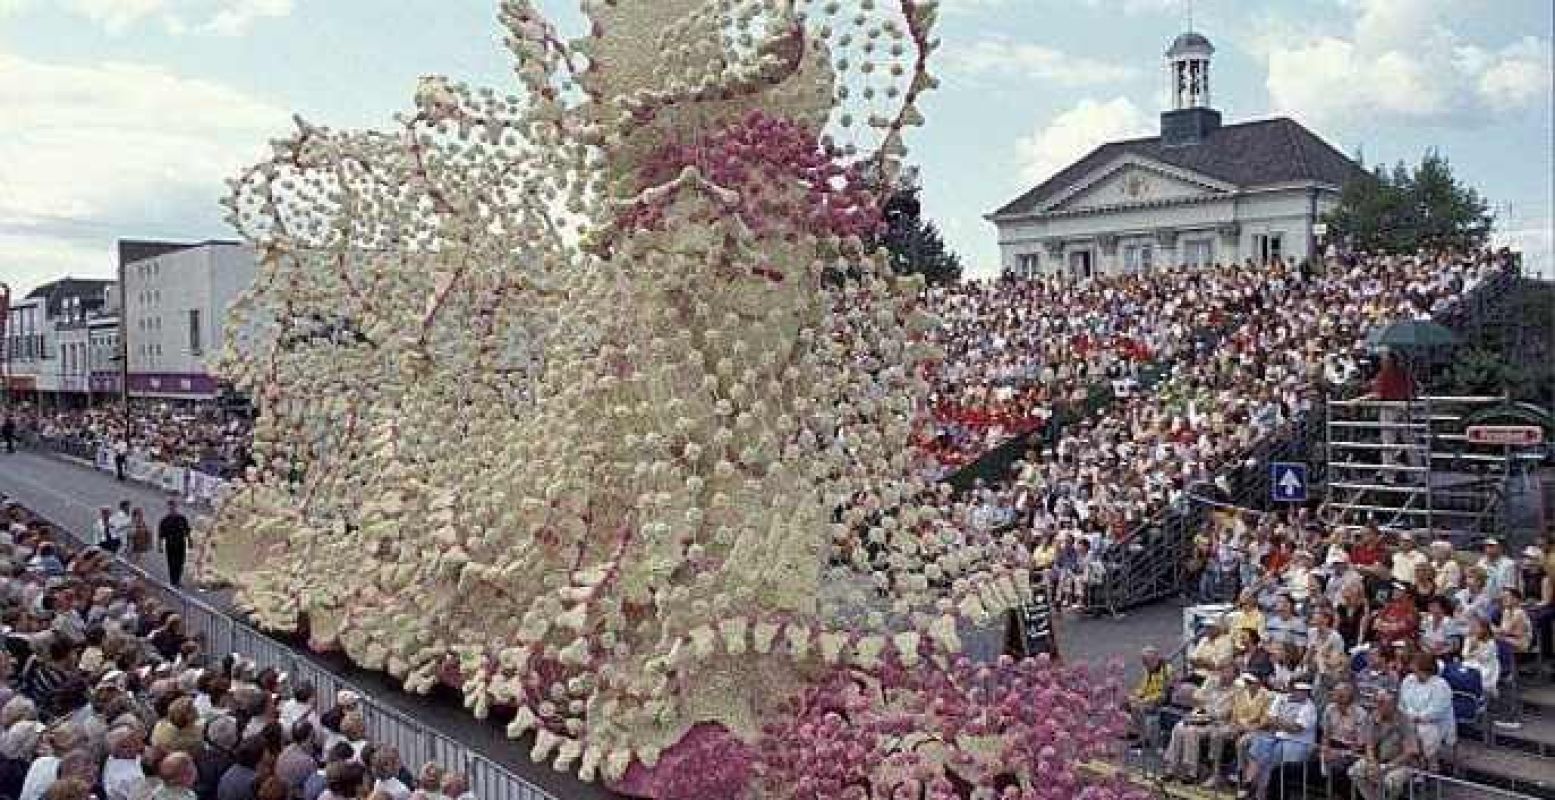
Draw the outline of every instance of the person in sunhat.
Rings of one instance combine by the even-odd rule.
[[[1455,556],[1454,547],[1450,541],[1443,539],[1431,541],[1429,548],[1430,563],[1436,571],[1436,581],[1438,590],[1451,597],[1463,584],[1463,571]]]
[[[1487,538],[1483,544],[1483,555],[1476,565],[1484,570],[1490,595],[1496,598],[1505,588],[1518,586],[1520,582],[1518,563],[1504,552],[1501,542],[1494,538]]]

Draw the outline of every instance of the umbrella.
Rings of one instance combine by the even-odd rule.
[[[1459,336],[1449,329],[1435,322],[1428,320],[1406,320],[1392,323],[1372,331],[1367,337],[1367,343],[1374,349],[1386,348],[1395,350],[1416,351],[1452,347],[1459,342]]]

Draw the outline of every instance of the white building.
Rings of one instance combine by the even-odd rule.
[[[93,392],[88,328],[112,313],[112,281],[68,277],[38,287],[8,309],[6,353],[6,383],[13,395],[60,406],[81,406],[89,403]]]
[[[1097,274],[1142,273],[1165,268],[1279,259],[1300,261],[1313,252],[1320,219],[1337,204],[1344,184],[1367,175],[1360,166],[1295,121],[1279,118],[1222,126],[1220,113],[1211,107],[1210,63],[1214,48],[1204,36],[1191,32],[1178,36],[1166,53],[1172,108],[1162,114],[1159,136],[1107,143],[986,217],[996,226],[1003,270],[1025,275],[1057,275],[1080,279]]]
[[[90,319],[87,324],[88,348],[88,362],[91,390],[95,395],[106,395],[115,397],[119,396],[121,376],[119,334],[119,317],[116,309],[113,314]]]
[[[194,400],[210,400],[218,395],[217,379],[210,373],[209,362],[221,352],[227,308],[253,281],[257,263],[252,248],[235,242],[209,241],[196,244],[120,241],[124,308],[122,331],[128,359],[128,386],[131,396]]]
[[[12,302],[7,310],[5,357],[6,390],[13,397],[33,397],[41,390],[40,384],[49,383],[48,359],[53,337],[46,322],[45,301],[40,297],[29,296]]]

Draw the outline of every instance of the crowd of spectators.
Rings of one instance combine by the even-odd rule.
[[[198,469],[219,477],[229,477],[248,462],[251,426],[243,417],[223,414],[215,405],[176,406],[161,402],[131,403],[128,414],[120,404],[81,409],[41,409],[35,406],[22,406],[13,411],[13,421],[21,434],[79,443],[90,448],[106,447],[123,456],[133,456],[177,467]]]
[[[1332,781],[1350,781],[1367,800],[1399,797],[1414,770],[1438,771],[1451,756],[1459,723],[1516,727],[1518,675],[1531,675],[1550,666],[1555,600],[1555,534],[1511,557],[1494,538],[1485,541],[1480,554],[1459,553],[1445,540],[1419,544],[1409,532],[1331,527],[1296,513],[1262,516],[1224,514],[1207,539],[1217,580],[1234,589],[1236,601],[1231,611],[1209,617],[1185,651],[1185,671],[1178,674],[1155,652],[1146,653],[1146,673],[1130,699],[1141,726],[1164,739],[1166,775],[1216,786],[1227,781],[1220,767],[1234,755],[1245,795],[1264,796],[1272,772],[1283,764],[1312,762]]]
[[[183,621],[135,579],[110,571],[110,556],[94,547],[73,551],[46,523],[13,503],[0,502],[0,620],[6,645],[0,652],[0,796],[21,800],[329,800],[474,800],[466,777],[430,762],[412,773],[393,746],[369,741],[361,698],[343,691],[327,709],[312,686],[234,655],[209,652],[201,635],[186,632]]]
[[[946,469],[960,466],[1012,437],[1041,428],[1053,417],[1055,406],[1083,403],[1094,387],[1109,387],[1126,394],[1144,368],[1155,362],[1171,362],[1206,339],[1237,313],[1263,278],[1263,270],[1218,269],[1104,277],[1083,283],[1044,278],[1003,277],[989,282],[972,281],[925,290],[924,306],[942,322],[933,337],[946,356],[934,374],[930,407],[935,425],[932,439],[924,443]]]
[[[1505,255],[1481,252],[1468,255],[1372,257],[1321,275],[1280,263],[1245,269],[1250,281],[1216,271],[1204,280],[1204,293],[1217,295],[1225,324],[1217,340],[1201,336],[1164,339],[1174,354],[1167,377],[1149,391],[1127,392],[1032,447],[1006,478],[986,485],[979,481],[963,498],[947,499],[950,525],[959,531],[1013,533],[1002,544],[1029,556],[1032,568],[1050,575],[1059,607],[1083,604],[1087,585],[1099,581],[1106,552],[1146,521],[1178,502],[1195,486],[1227,489],[1225,474],[1239,466],[1249,449],[1304,415],[1325,393],[1354,391],[1369,359],[1367,333],[1396,320],[1428,318],[1451,307],[1493,273],[1506,267]]]

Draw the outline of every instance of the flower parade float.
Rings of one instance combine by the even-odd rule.
[[[511,95],[427,77],[393,131],[337,131],[301,120],[268,158],[232,180],[227,212],[261,258],[256,283],[233,308],[221,371],[260,405],[252,467],[212,518],[197,561],[205,579],[232,583],[241,611],[273,632],[306,630],[310,643],[396,677],[410,693],[453,684],[477,718],[499,709],[532,758],[628,793],[663,798],[1098,798],[1124,791],[1079,769],[1105,754],[1121,727],[1115,677],[1035,660],[974,664],[962,655],[957,626],[987,623],[1031,595],[1027,572],[1001,555],[1008,543],[950,527],[908,441],[923,418],[924,369],[938,357],[924,337],[937,321],[916,307],[919,283],[892,274],[871,242],[927,90],[936,4],[919,0],[596,0],[583,4],[590,30],[570,41],[529,2],[506,0],[499,9],[520,87]]]

